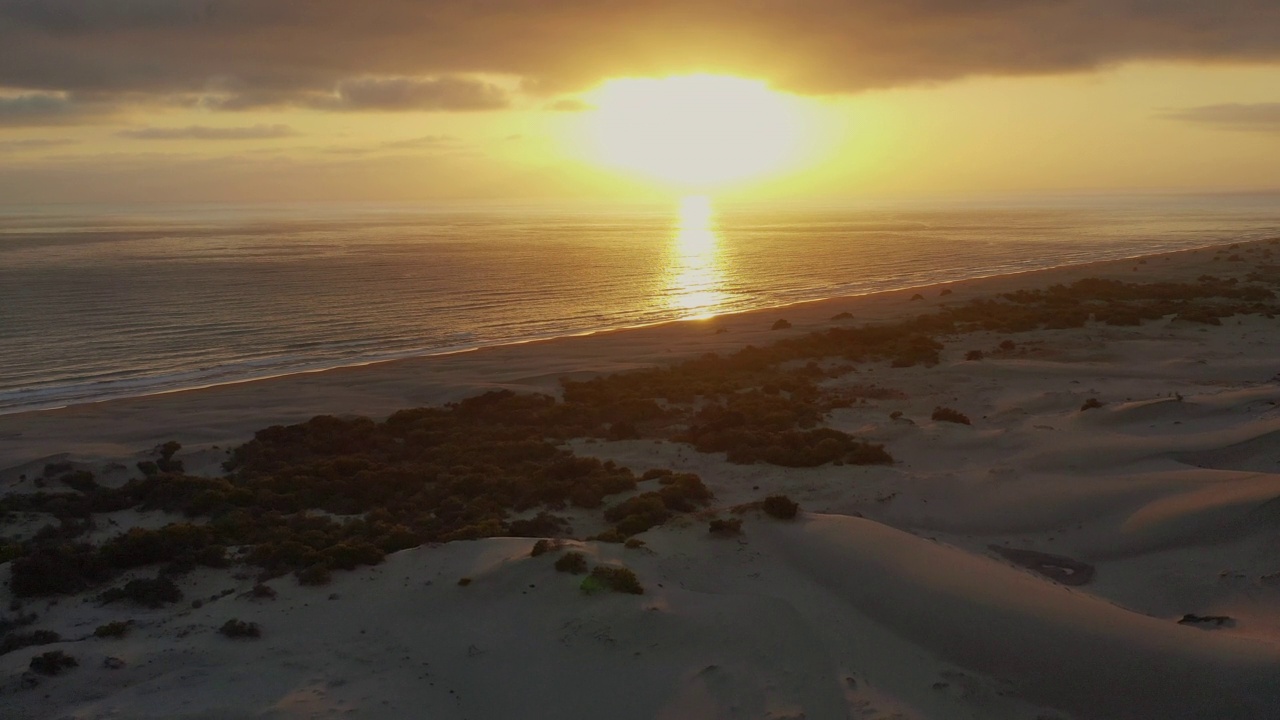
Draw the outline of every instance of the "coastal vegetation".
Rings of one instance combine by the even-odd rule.
[[[563,379],[561,397],[496,390],[446,405],[402,410],[381,421],[368,418],[320,416],[296,425],[268,427],[231,452],[222,477],[189,476],[177,456],[178,442],[162,444],[138,467],[141,475],[113,488],[69,464],[47,467],[40,491],[0,497],[0,514],[42,513],[53,521],[30,537],[0,540],[10,567],[10,589],[17,598],[75,593],[107,584],[127,571],[159,566],[159,576],[131,580],[99,596],[103,602],[125,599],[146,605],[177,601],[175,578],[195,568],[246,565],[258,568],[263,579],[293,573],[301,584],[323,585],[338,571],[379,564],[387,553],[426,544],[502,536],[550,538],[572,536],[567,509],[597,512],[609,526],[596,539],[642,546],[634,536],[711,503],[712,492],[697,475],[658,468],[639,475],[613,462],[578,455],[565,443],[576,438],[679,443],[737,464],[765,463],[785,467],[893,464],[886,447],[825,425],[832,412],[872,400],[905,397],[892,387],[830,382],[873,362],[896,369],[942,363],[943,339],[977,331],[1009,333],[1096,323],[1121,326],[1172,317],[1206,322],[1240,314],[1276,315],[1275,295],[1263,280],[1243,282],[1203,276],[1194,282],[1138,284],[1096,279],[948,305],[897,322],[837,327],[784,337],[766,346],[697,357],[672,364],[580,380]],[[94,545],[85,539],[107,513],[161,510],[185,519],[157,529],[134,528]],[[794,518],[799,507],[787,498],[769,497],[761,508],[775,518]],[[557,570],[586,572],[570,552],[557,558]],[[938,407],[934,420],[968,423],[961,412]],[[1004,339],[988,357],[1015,352],[1013,339]]]

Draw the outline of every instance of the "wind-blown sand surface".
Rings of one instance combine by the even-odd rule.
[[[64,641],[0,655],[0,716],[7,718],[775,718],[1280,718],[1280,320],[1245,314],[1213,326],[1166,318],[1136,326],[948,336],[939,366],[899,368],[871,362],[837,382],[875,382],[902,395],[835,410],[825,424],[886,446],[894,465],[802,468],[729,464],[724,457],[665,440],[571,441],[571,449],[642,472],[652,467],[697,473],[715,494],[711,511],[786,493],[803,508],[791,522],[747,510],[739,537],[712,537],[704,519],[685,514],[641,534],[644,547],[567,539],[593,562],[619,562],[634,570],[646,589],[643,595],[583,595],[579,577],[553,571],[554,554],[530,557],[534,538],[492,538],[402,550],[375,567],[338,573],[326,587],[301,587],[288,575],[271,581],[276,599],[253,599],[254,569],[197,569],[179,582],[189,601],[159,609],[98,604],[91,594],[21,602]],[[865,322],[907,317],[945,303],[1094,276],[1141,282],[1243,276],[1263,263],[1261,243],[1232,249],[1243,263],[1211,249],[956,283],[946,286],[832,300],[754,313],[0,418],[0,489],[30,493],[45,463],[69,460],[119,484],[160,441],[179,440],[187,469],[216,475],[226,450],[269,424],[298,422],[320,413],[384,416],[401,408],[451,401],[493,388],[556,393],[559,378],[615,372],[828,327],[839,311]],[[55,678],[24,676],[32,655],[62,649],[81,664]],[[154,528],[181,517],[125,511],[93,536],[100,540],[135,523]],[[215,631],[230,616],[260,623],[260,640],[229,640]],[[94,638],[97,625],[129,617],[136,625],[124,639]],[[576,538],[601,531],[599,512],[571,511]],[[28,536],[48,518],[13,516],[0,534]],[[963,410],[971,426],[931,420],[936,405]],[[1083,585],[1057,583],[1049,575],[1093,568]],[[1178,623],[1187,614],[1230,617],[1222,623]],[[790,331],[769,330],[778,317],[794,324]],[[1088,397],[1105,404],[1082,411]]]

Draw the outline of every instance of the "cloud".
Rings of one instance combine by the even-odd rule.
[[[454,136],[444,135],[428,135],[424,136],[382,142],[374,145],[336,146],[322,148],[321,152],[334,155],[370,155],[395,151],[402,155],[406,151],[432,151],[426,154],[466,154],[474,149]]]
[[[399,111],[408,110],[431,111],[470,111],[502,109],[510,105],[506,92],[495,85],[468,78],[448,77],[425,79],[401,77],[387,78],[367,77],[339,82],[334,98],[317,100],[312,106],[328,109]]]
[[[1226,129],[1280,133],[1280,102],[1275,103],[1241,104],[1225,104],[1194,107],[1175,110],[1162,114],[1165,118],[1190,122]]]
[[[544,109],[556,112],[582,112],[594,109],[591,104],[578,98],[562,98],[547,104]]]
[[[0,140],[0,152],[6,152],[61,147],[80,143],[78,140],[67,138],[27,138],[11,140]]]
[[[511,100],[506,90],[494,84],[463,76],[421,77],[365,77],[342,79],[329,91],[242,89],[235,88],[238,83],[218,83],[221,87],[201,97],[197,104],[206,109],[228,111],[294,107],[333,111],[482,111],[502,109],[510,106]]]
[[[304,102],[327,96],[328,109],[475,109],[503,107],[502,94],[473,83],[405,78],[449,78],[488,73],[514,76],[547,94],[584,87],[606,77],[704,71],[756,76],[804,92],[841,92],[978,75],[1074,72],[1137,60],[1277,62],[1280,58],[1280,3],[1272,0],[801,0],[744,3],[736,0],[650,0],[618,4],[589,0],[431,0],[94,0],[0,0],[0,86],[49,91],[164,94],[224,92],[229,107]]]
[[[39,92],[10,95],[0,95],[0,126],[40,126],[62,124],[74,124],[87,121],[93,116],[102,114],[106,109],[95,104],[80,102],[63,94]]]
[[[390,149],[449,148],[457,147],[462,143],[457,137],[446,135],[428,135],[424,136],[393,141],[387,141],[381,144],[381,147]]]
[[[189,126],[185,127],[151,127],[123,130],[116,133],[120,137],[141,140],[246,140],[275,139],[296,136],[297,132],[289,126],[280,124],[269,125],[259,124],[253,126],[233,127]]]

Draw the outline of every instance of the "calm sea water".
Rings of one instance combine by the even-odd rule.
[[[1280,196],[1217,197],[1101,198],[997,204],[945,204],[885,207],[713,208],[696,198],[672,207],[578,211],[512,207],[452,208],[333,206],[115,208],[97,207],[0,208],[0,413],[127,396],[777,305],[804,300],[1280,235]]]

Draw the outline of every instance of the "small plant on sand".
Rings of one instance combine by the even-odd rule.
[[[638,538],[629,538],[624,542],[624,547],[628,549],[638,549],[645,546],[645,541]]]
[[[764,512],[772,517],[779,519],[787,520],[795,518],[799,509],[799,505],[788,497],[784,495],[773,495],[767,497],[762,501],[761,508]]]
[[[964,414],[954,409],[942,406],[938,406],[934,410],[931,416],[932,420],[937,421],[954,423],[958,424],[971,425],[970,419]]]
[[[606,566],[602,565],[594,568],[589,576],[582,581],[581,590],[587,594],[594,594],[607,590],[629,594],[643,594],[644,590],[634,572],[627,568],[619,566]]]
[[[710,521],[708,530],[710,534],[723,537],[735,536],[741,533],[742,520],[740,518],[724,519],[717,518]]]
[[[322,563],[316,563],[295,573],[296,579],[300,585],[317,586],[328,584],[332,578],[332,573],[329,567]]]
[[[924,300],[924,296],[922,294],[916,293],[909,299],[912,301],[919,301]]]
[[[99,600],[105,604],[124,599],[130,600],[140,605],[151,608],[159,608],[165,604],[182,601],[182,594],[180,590],[169,578],[162,576],[154,578],[140,578],[129,581],[122,587],[109,589],[99,596]]]
[[[1004,339],[998,346],[999,350],[1006,351],[1006,352],[1014,350],[1016,348],[1016,344],[1010,339]]]
[[[792,324],[788,321],[784,319],[778,319],[771,327],[772,330],[783,330],[791,328]]]
[[[254,585],[249,594],[251,598],[258,599],[267,599],[274,600],[277,596],[278,592],[267,584],[259,583]]]
[[[461,587],[465,587],[471,585],[473,581],[473,579],[469,577],[463,577],[458,580],[457,585]]]
[[[0,656],[25,647],[50,644],[61,641],[61,636],[55,632],[44,630],[36,630],[28,633],[10,633],[0,640]]]
[[[233,617],[227,621],[219,630],[218,632],[226,637],[234,639],[243,638],[257,638],[261,637],[261,628],[257,623],[242,621]]]
[[[537,540],[530,551],[530,557],[536,557],[546,553],[552,551],[554,547],[551,542],[545,539]]]
[[[966,361],[978,361],[982,360],[986,356],[982,350],[978,350],[974,349],[976,350],[971,350],[966,353],[965,358]]]
[[[1082,405],[1080,409],[1082,412],[1087,410],[1100,408],[1104,405],[1099,399],[1090,397]]]
[[[113,621],[97,627],[94,632],[94,636],[100,638],[117,638],[125,636],[132,627],[133,621]]]
[[[587,563],[586,558],[581,552],[569,552],[557,559],[554,566],[557,571],[575,574],[581,574],[587,572]]]
[[[59,674],[64,671],[78,666],[78,662],[71,656],[62,651],[50,651],[32,658],[29,664],[31,670],[41,675],[52,676]]]

